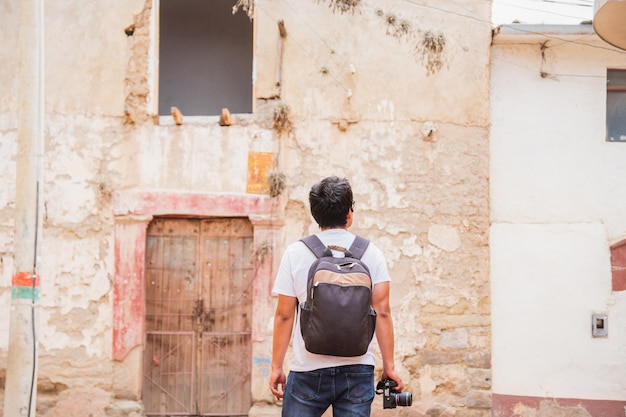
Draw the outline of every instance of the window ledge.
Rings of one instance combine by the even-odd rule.
[[[183,116],[183,124],[196,125],[205,125],[209,124],[218,123],[220,116]],[[160,115],[158,118],[158,124],[162,126],[172,126],[176,124],[172,116],[166,115]]]
[[[204,126],[212,124],[218,124],[220,119],[220,115],[202,116],[183,116],[183,125],[187,125]],[[235,124],[247,123],[255,119],[255,115],[251,113],[239,113],[237,114],[231,114]],[[172,126],[176,125],[172,116],[168,115],[158,115],[158,125],[163,126]]]

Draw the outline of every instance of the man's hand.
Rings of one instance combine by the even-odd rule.
[[[391,372],[392,371],[388,372],[383,371],[382,375],[380,380],[382,381],[386,379],[390,379],[396,382],[397,386],[392,388],[392,392],[393,391],[401,392],[404,388],[404,385],[401,379],[397,373],[395,371]]]
[[[286,377],[282,369],[277,369],[273,370],[270,379],[270,388],[272,393],[276,398],[278,400],[282,400],[286,381]]]
[[[286,377],[283,371],[283,362],[290,342],[293,325],[295,318],[295,310],[297,303],[297,298],[279,294],[277,306],[274,321],[274,325],[272,355],[271,367],[272,371],[270,379],[270,388],[273,395],[279,400],[283,398],[283,394],[286,382]]]
[[[376,331],[376,335],[382,357],[383,369],[381,380],[388,379],[394,380],[397,384],[393,391],[400,391],[404,388],[404,384],[395,370],[394,359],[394,337],[393,322],[389,302],[389,282],[382,282],[374,286],[372,297],[372,304],[377,313]]]

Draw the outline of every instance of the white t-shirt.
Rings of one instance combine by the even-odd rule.
[[[286,296],[297,297],[299,303],[306,301],[308,272],[316,257],[300,240],[289,245],[282,257],[272,293]],[[297,314],[293,335],[292,347],[293,353],[290,370],[300,372],[330,367],[357,364],[375,365],[375,358],[371,342],[367,353],[357,357],[342,357],[314,354],[306,350],[300,329],[299,314]],[[391,280],[384,255],[371,241],[361,259],[369,268],[373,285]],[[344,229],[329,229],[316,234],[325,245],[334,245],[349,248],[356,236]],[[334,256],[343,256],[342,252],[333,251]]]

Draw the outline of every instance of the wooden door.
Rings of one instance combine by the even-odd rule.
[[[146,259],[146,334],[144,357],[143,400],[147,416],[234,416],[247,415],[251,404],[250,374],[251,370],[251,330],[253,266],[253,229],[248,219],[185,219],[161,218],[153,221],[148,228]]]

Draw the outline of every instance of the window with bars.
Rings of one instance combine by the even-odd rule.
[[[622,69],[607,69],[607,102],[606,113],[607,133],[606,140],[609,142],[626,142],[626,70]]]

